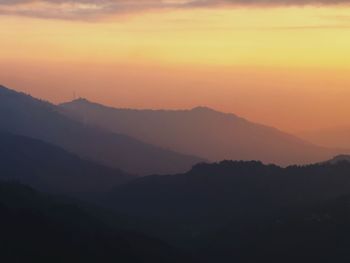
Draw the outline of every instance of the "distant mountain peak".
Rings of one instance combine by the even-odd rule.
[[[89,103],[90,104],[91,103],[88,99],[81,97],[79,98],[74,100],[69,103]]]
[[[338,155],[336,156],[332,159],[326,162],[332,164],[336,164],[342,162],[349,162],[350,164],[350,155],[346,155],[344,154],[342,155]]]
[[[244,118],[240,117],[233,113],[228,113],[217,110],[206,106],[198,106],[191,109],[190,112],[194,113],[199,114],[210,116],[224,116],[232,118],[239,119],[243,121],[247,121]]]
[[[101,104],[94,102],[88,99],[83,97],[80,97],[71,101],[65,102],[58,105],[65,107],[64,106],[83,106],[92,107],[90,106],[99,107],[106,107]]]
[[[191,111],[198,112],[217,112],[217,111],[213,109],[206,106],[199,106],[192,108]]]

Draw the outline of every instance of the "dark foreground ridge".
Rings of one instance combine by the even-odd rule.
[[[226,161],[215,164],[198,164],[190,171],[184,174],[164,176],[151,176],[139,179],[118,187],[104,198],[103,204],[109,203],[110,207],[119,212],[143,218],[158,223],[153,226],[149,225],[145,229],[174,244],[190,248],[197,247],[210,247],[201,251],[200,255],[210,251],[212,262],[225,262],[221,255],[227,255],[226,259],[229,263],[239,258],[239,262],[252,262],[250,256],[255,255],[257,260],[262,251],[259,247],[265,248],[266,244],[271,241],[276,242],[281,237],[281,245],[276,252],[286,256],[290,253],[295,253],[294,247],[298,247],[298,238],[290,239],[291,247],[287,247],[289,235],[270,236],[277,234],[279,225],[275,224],[281,217],[286,224],[280,231],[289,231],[292,235],[294,230],[296,235],[302,238],[315,238],[314,249],[324,244],[318,242],[317,232],[307,233],[302,229],[302,225],[294,225],[294,218],[302,221],[315,213],[316,219],[308,223],[335,235],[340,235],[340,231],[333,229],[323,229],[329,225],[318,225],[318,212],[323,219],[325,211],[317,207],[331,209],[339,204],[339,198],[350,194],[350,162],[325,163],[305,166],[292,166],[284,168],[273,165],[265,165],[260,162],[243,162]],[[344,212],[344,217],[338,213],[335,226],[342,220],[349,223],[347,215],[349,208],[341,204],[337,213]],[[330,237],[329,242],[337,242],[336,237]],[[267,254],[265,259],[269,260],[272,254]],[[231,234],[225,236],[226,228]],[[346,239],[344,244],[350,244],[350,240]],[[260,231],[266,234],[262,237]],[[243,244],[248,241],[246,248]],[[344,223],[340,228],[345,227]]]
[[[182,253],[173,249],[159,240],[151,238],[139,233],[122,231],[111,227],[82,208],[66,200],[40,193],[28,187],[15,183],[8,183],[0,182],[0,229],[1,233],[0,244],[1,251],[0,258],[1,262],[48,262],[59,263],[66,262],[70,263],[83,262],[95,263],[102,262],[124,262],[128,263],[159,262],[186,262],[186,258],[182,258]]]

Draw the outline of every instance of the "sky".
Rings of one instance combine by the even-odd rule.
[[[135,108],[172,109],[192,108],[199,105],[211,107],[226,112],[231,112],[251,120],[269,125],[291,132],[322,129],[332,127],[350,126],[350,73],[350,0],[136,0],[35,0],[0,0],[0,84],[57,103],[80,97],[117,107]]]

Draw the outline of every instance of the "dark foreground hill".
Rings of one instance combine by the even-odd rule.
[[[78,206],[51,196],[44,195],[28,187],[17,184],[0,182],[0,230],[1,234],[0,241],[0,261],[15,263],[29,262],[74,263],[78,262],[97,263],[102,262],[106,263],[113,262],[137,263],[152,262],[156,263],[177,262],[186,262],[186,258],[182,258],[181,254],[162,242],[144,235],[115,229],[108,226]]]
[[[337,198],[342,195],[350,194],[350,163],[346,161],[334,163],[325,163],[299,167],[295,166],[284,168],[272,165],[265,165],[259,162],[239,162],[225,161],[217,164],[202,164],[195,166],[189,173],[167,176],[151,176],[139,179],[125,185],[118,187],[104,199],[104,203],[120,212],[135,216],[139,216],[160,223],[153,231],[157,231],[159,236],[175,242],[179,242],[184,245],[186,239],[190,245],[192,241],[200,240],[224,225],[234,222],[238,230],[241,225],[250,220],[262,220],[269,217],[279,211],[291,207],[297,207],[310,206],[314,204]]]
[[[211,236],[205,241],[209,242],[200,250],[196,252],[201,255],[206,255],[203,258],[204,262],[262,262],[277,263],[281,262],[288,263],[307,263],[311,262],[326,263],[334,262],[341,263],[350,262],[349,245],[350,247],[350,195],[339,198],[312,206],[300,207],[294,207],[280,211],[263,220],[248,220],[239,227],[233,222]]]
[[[4,87],[0,86],[0,130],[30,137],[54,144],[80,156],[115,168],[119,168],[128,172],[143,175],[155,173],[170,173],[183,172],[189,170],[191,166],[202,160],[195,157],[180,154],[145,143],[127,136],[105,131],[101,129],[74,120],[60,113],[58,107],[49,103],[41,101],[30,96],[10,90]]]
[[[78,195],[82,195],[107,191],[120,184],[124,183],[133,179],[134,177],[119,170],[103,166],[90,161],[87,161],[62,149],[44,142],[26,137],[0,132],[0,180],[16,181],[31,185],[37,189],[53,193],[64,193]]]
[[[322,201],[312,205],[289,206],[275,211],[264,217],[247,217],[239,223],[235,220],[221,226],[215,231],[198,239],[196,246],[190,246],[187,253],[173,248],[158,240],[139,233],[123,230],[123,224],[118,231],[115,219],[112,227],[85,207],[69,200],[40,193],[21,184],[0,182],[0,229],[1,233],[0,244],[0,262],[50,262],[57,263],[66,262],[70,263],[81,262],[124,262],[128,263],[149,262],[159,263],[196,262],[239,262],[268,262],[277,263],[281,262],[292,263],[297,262],[304,263],[315,262],[326,263],[330,262],[345,263],[350,261],[348,250],[350,243],[350,197],[346,196],[327,201]],[[185,224],[175,221],[177,225]]]
[[[64,112],[70,116],[90,124],[97,125],[111,131],[128,135],[148,143],[174,150],[178,152],[199,156],[211,161],[232,160],[259,160],[265,163],[271,163],[282,165],[307,164],[325,160],[342,152],[317,146],[271,127],[251,122],[233,114],[222,113],[206,107],[198,107],[191,110],[138,110],[113,108],[90,102],[84,99],[79,99],[74,101],[60,105]]]

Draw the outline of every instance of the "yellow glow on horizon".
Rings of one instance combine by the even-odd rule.
[[[45,20],[26,18],[0,17],[0,31],[2,40],[0,54],[3,59],[30,59],[49,61],[87,61],[91,60],[108,63],[124,61],[186,64],[213,65],[247,65],[289,67],[348,67],[350,59],[350,22],[343,19],[350,10],[350,8],[309,8],[245,8],[175,11],[147,13],[95,22]]]
[[[70,99],[73,90],[93,100],[121,107],[152,108],[188,108],[198,105],[205,105],[229,112],[234,112],[247,118],[288,130],[301,130],[336,125],[346,125],[348,121],[350,90],[350,17],[350,7],[283,7],[277,8],[224,8],[154,11],[110,17],[96,21],[77,21],[8,16],[0,16],[0,83],[32,93],[36,96],[59,102]]]

